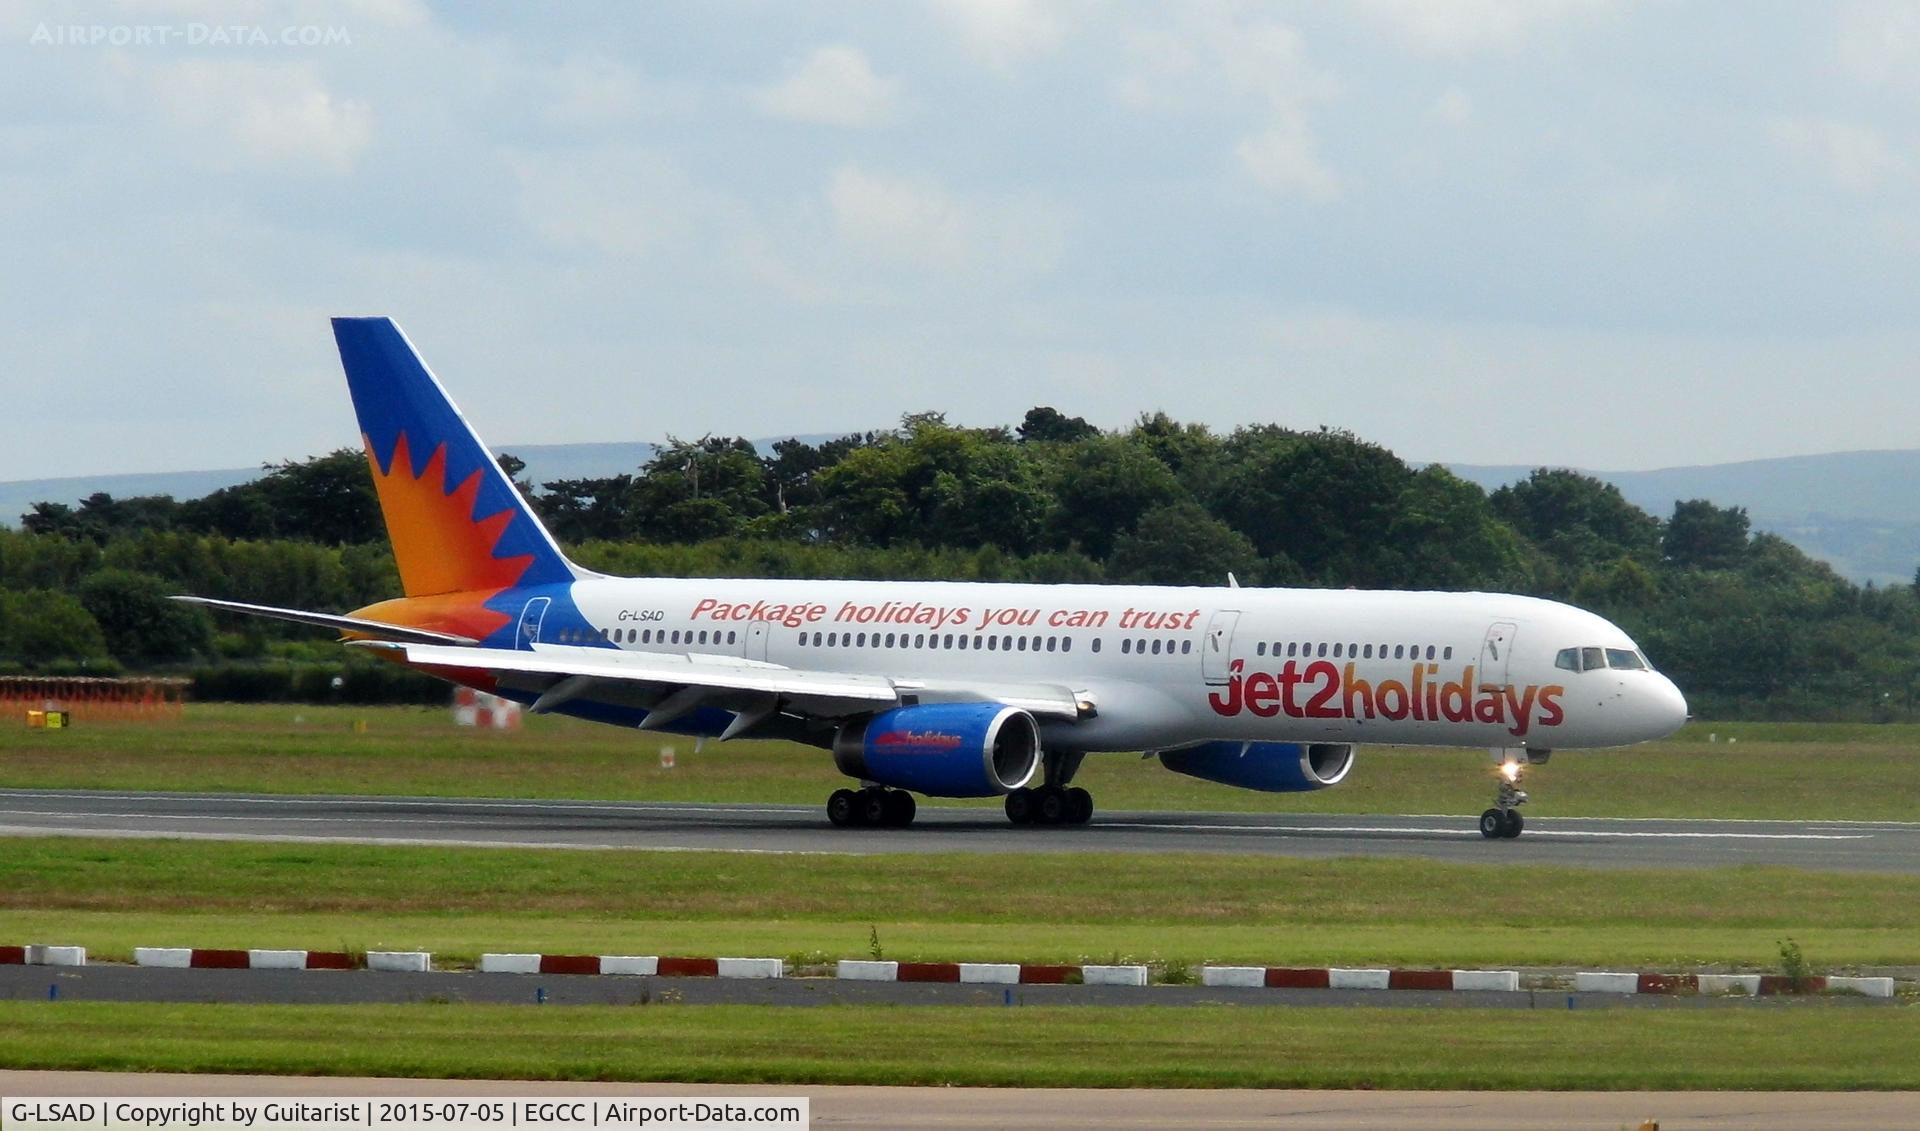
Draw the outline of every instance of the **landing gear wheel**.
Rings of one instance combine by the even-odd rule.
[[[1065,823],[1068,816],[1068,804],[1064,790],[1054,786],[1045,786],[1036,791],[1035,815],[1038,823],[1051,826]]]
[[[850,827],[859,823],[859,813],[858,796],[851,790],[842,788],[834,791],[830,796],[827,803],[827,814],[831,824],[837,827]]]
[[[884,824],[888,827],[905,828],[913,822],[917,807],[911,794],[903,790],[887,790],[883,793],[885,816]]]
[[[1090,821],[1094,808],[1093,800],[1089,792],[1082,788],[1072,787],[1064,792],[1067,805],[1066,819],[1068,824],[1083,825]]]
[[[1524,821],[1521,813],[1516,810],[1504,810],[1500,836],[1510,839],[1519,837],[1524,827]]]
[[[1489,839],[1498,839],[1504,837],[1507,821],[1504,813],[1501,809],[1490,808],[1481,815],[1479,822],[1479,827],[1482,837]]]
[[[886,825],[889,807],[887,800],[887,791],[880,789],[865,789],[860,792],[858,799],[858,807],[861,825],[877,827]]]
[[[1035,818],[1034,791],[1028,788],[1023,787],[1011,791],[1006,796],[1004,805],[1006,814],[1010,822],[1016,825],[1032,824]]]

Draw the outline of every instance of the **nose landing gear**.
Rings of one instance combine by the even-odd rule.
[[[1528,794],[1517,787],[1528,761],[1527,751],[1494,751],[1500,759],[1499,776],[1495,805],[1480,816],[1479,827],[1482,836],[1488,839],[1517,838],[1524,829],[1524,821],[1517,808],[1528,800]]]

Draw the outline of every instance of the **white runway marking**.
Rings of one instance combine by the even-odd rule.
[[[1282,833],[1408,834],[1480,837],[1477,828],[1436,827],[1431,828],[1380,826],[1254,825],[1209,825],[1162,823],[1128,823],[1109,827],[1133,829],[1143,828],[1177,831]],[[1831,841],[1872,839],[1872,832],[1844,834],[1594,830],[1590,831],[1548,830],[1529,827],[1522,835],[1526,838],[1542,837],[1652,839],[1713,839],[1779,841]]]

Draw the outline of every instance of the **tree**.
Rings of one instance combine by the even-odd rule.
[[[65,593],[39,589],[0,594],[0,663],[17,662],[33,668],[65,662],[98,663],[107,660],[108,651],[99,627],[78,600]]]
[[[1145,512],[1182,498],[1185,493],[1171,471],[1140,444],[1117,436],[1095,436],[1070,445],[1051,474],[1056,507],[1048,525],[1059,543],[1078,543],[1093,559],[1104,560],[1112,553],[1116,539],[1135,528]]]
[[[1680,569],[1732,569],[1740,564],[1748,545],[1749,520],[1744,507],[1719,507],[1706,500],[1697,499],[1678,502],[1664,532],[1662,547],[1666,561]]]
[[[1524,481],[1495,490],[1488,500],[1494,512],[1555,561],[1566,578],[1577,578],[1588,569],[1611,565],[1622,557],[1631,557],[1649,566],[1659,561],[1660,523],[1627,500],[1616,486],[1568,469],[1538,468]]]
[[[1115,581],[1175,585],[1223,585],[1230,571],[1242,580],[1253,580],[1261,560],[1251,541],[1189,500],[1156,508],[1144,515],[1135,530],[1119,538],[1108,566],[1109,577]]]
[[[79,601],[99,627],[108,651],[118,660],[133,665],[175,662],[209,651],[211,643],[211,624],[202,610],[168,599],[171,588],[159,578],[122,569],[104,569],[89,576],[79,589]]]
[[[1029,410],[1016,430],[1020,443],[1070,443],[1086,439],[1099,434],[1099,430],[1079,416],[1068,417],[1049,406],[1039,406]]]
[[[1481,488],[1456,476],[1441,465],[1430,465],[1411,477],[1397,502],[1385,536],[1396,558],[1393,585],[1417,589],[1453,589],[1526,590],[1534,583],[1531,553],[1512,528],[1496,519]]]
[[[1397,573],[1389,532],[1401,498],[1413,475],[1406,465],[1386,449],[1337,430],[1298,433],[1271,426],[1238,430],[1225,444],[1225,472],[1210,509],[1247,537],[1263,556],[1286,555],[1317,581],[1338,585],[1391,583]]]

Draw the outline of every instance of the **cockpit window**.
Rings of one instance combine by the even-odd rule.
[[[1637,653],[1631,650],[1610,648],[1606,650],[1606,654],[1609,666],[1615,669],[1638,670],[1644,670],[1647,666],[1643,658]]]
[[[1606,667],[1605,650],[1599,647],[1586,647],[1581,649],[1583,670],[1598,670]]]
[[[1554,665],[1558,668],[1576,672],[1581,670],[1579,648],[1568,648],[1558,651]]]

